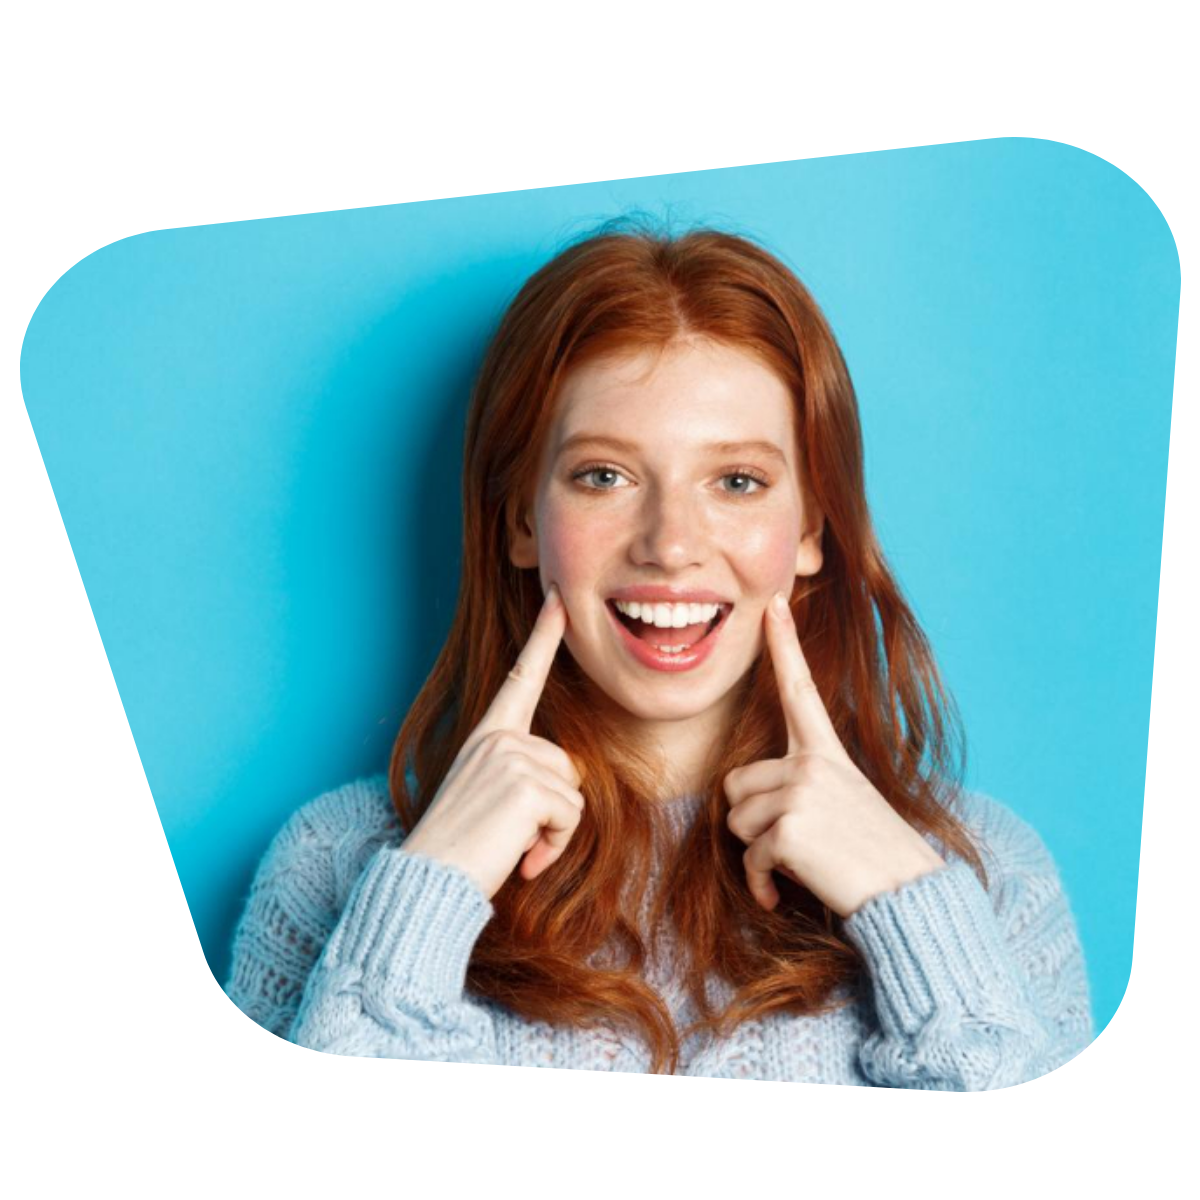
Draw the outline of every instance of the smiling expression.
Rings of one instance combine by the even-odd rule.
[[[641,723],[700,722],[715,731],[728,716],[733,690],[763,651],[763,611],[777,589],[790,596],[796,577],[815,574],[821,567],[821,517],[802,487],[796,447],[792,396],[786,384],[756,356],[718,343],[695,339],[672,344],[661,356],[648,351],[595,360],[568,374],[541,460],[533,507],[516,524],[509,551],[514,566],[538,569],[543,590],[557,583],[569,617],[564,640],[582,670],[610,700]],[[695,665],[681,669],[650,665],[631,646],[610,603],[615,593],[640,585],[667,593],[699,591],[723,602],[726,611],[709,650]],[[665,630],[660,643],[682,640]]]

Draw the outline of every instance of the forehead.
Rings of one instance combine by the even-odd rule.
[[[709,341],[691,341],[670,346],[662,352],[648,350],[604,357],[585,364],[570,373],[564,383],[557,408],[552,441],[556,448],[584,434],[617,435],[636,442],[643,433],[656,443],[667,435],[670,445],[683,448],[691,442],[761,439],[774,440],[787,452],[794,427],[793,401],[788,386],[764,362],[751,353]]]

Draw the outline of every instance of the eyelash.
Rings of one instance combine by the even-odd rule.
[[[749,478],[758,484],[759,488],[752,492],[727,492],[726,494],[735,498],[746,498],[756,495],[770,486],[768,478],[761,472],[753,468],[740,467],[722,474],[720,478],[740,477]],[[620,470],[606,463],[594,463],[583,467],[572,473],[571,480],[576,481],[597,471],[607,471],[618,475],[623,474]],[[586,490],[597,492],[617,490],[613,488],[601,488],[585,485]]]

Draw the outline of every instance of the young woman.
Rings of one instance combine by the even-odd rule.
[[[464,554],[459,606],[446,644],[398,734],[389,776],[357,781],[301,808],[276,838],[256,877],[236,936],[229,997],[259,1024],[305,1047],[356,1055],[961,1090],[1003,1087],[1036,1077],[1073,1058],[1091,1039],[1087,981],[1076,929],[1053,862],[1035,832],[999,802],[963,792],[956,719],[925,640],[888,569],[867,513],[857,401],[839,349],[815,302],[786,266],[751,241],[709,229],[674,237],[621,222],[569,247],[528,279],[506,313],[482,364],[468,421],[463,478]]]

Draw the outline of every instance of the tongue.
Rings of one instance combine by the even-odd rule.
[[[708,623],[704,622],[680,628],[662,628],[639,620],[626,623],[634,635],[646,642],[663,646],[693,645],[704,637],[708,628]]]

